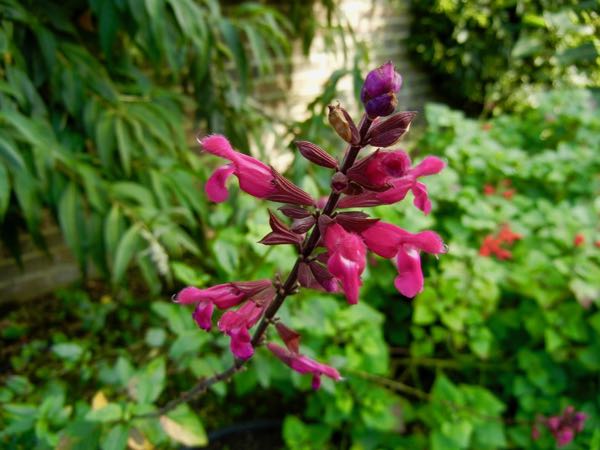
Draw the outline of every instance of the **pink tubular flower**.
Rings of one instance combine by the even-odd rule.
[[[229,142],[223,135],[211,135],[197,140],[204,150],[212,154],[231,161],[231,163],[217,169],[211,176],[205,186],[206,194],[211,201],[222,202],[228,198],[228,191],[225,183],[231,175],[235,175],[239,181],[240,188],[247,193],[258,198],[287,203],[305,205],[314,205],[314,200],[305,192],[284,178],[273,169],[257,159],[234,150]]]
[[[412,191],[414,198],[414,205],[426,214],[430,213],[431,207],[431,203],[428,197],[427,189],[425,185],[417,180],[419,177],[433,175],[438,173],[445,167],[445,163],[439,158],[432,156],[428,156],[416,166],[408,169],[405,175],[395,179],[388,180],[389,189],[379,192],[368,191],[358,195],[343,197],[339,203],[339,208],[362,207],[368,207],[395,203],[404,199],[409,191]]]
[[[267,343],[267,348],[279,359],[295,371],[301,374],[312,374],[312,386],[315,390],[319,388],[321,383],[321,376],[324,375],[336,381],[341,380],[341,375],[335,368],[318,362],[303,355],[280,346],[274,343]]]
[[[358,300],[359,289],[361,284],[360,276],[365,269],[366,261],[366,249],[364,244],[360,237],[356,234],[347,232],[343,227],[334,223],[327,226],[323,240],[325,246],[328,250],[329,256],[327,263],[327,267],[330,273],[341,282],[342,287],[345,293],[349,304],[356,304]]]
[[[395,286],[401,294],[407,297],[414,297],[423,290],[424,283],[420,258],[420,250],[432,254],[441,254],[447,251],[442,239],[434,231],[425,231],[414,234],[392,224],[380,221],[360,233],[369,249],[380,256],[390,259],[395,257],[399,273],[395,280]]]
[[[226,309],[238,305],[249,298],[260,294],[272,286],[271,280],[265,280],[245,282],[232,282],[201,289],[194,287],[186,287],[174,296],[174,301],[183,304],[195,304],[197,305],[192,315],[199,327],[209,332],[212,325],[212,317],[215,305],[220,309]]]
[[[231,337],[230,348],[232,352],[236,357],[244,360],[250,358],[254,352],[249,331],[256,323],[262,315],[265,305],[261,306],[250,300],[243,305],[236,311],[227,311],[221,318],[218,323],[219,330]]]

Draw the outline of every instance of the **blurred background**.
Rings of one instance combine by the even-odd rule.
[[[549,449],[556,444],[544,421],[571,406],[587,415],[585,427],[565,449],[600,449],[600,116],[600,8],[597,1],[539,0],[327,0],[268,2],[197,0],[0,0],[0,443],[2,449],[136,449],[204,447],[214,449]],[[286,302],[280,316],[303,335],[304,352],[340,369],[346,381],[335,385],[326,381],[319,392],[262,349],[232,382],[215,385],[208,394],[160,419],[132,420],[231,364],[227,337],[198,330],[186,308],[171,303],[170,296],[180,288],[284,275],[295,259],[293,249],[256,244],[269,230],[266,206],[232,187],[229,201],[215,206],[204,197],[203,184],[218,162],[200,153],[194,135],[217,132],[227,135],[236,147],[274,165],[315,197],[328,193],[330,173],[299,158],[291,143],[297,138],[311,140],[339,156],[344,147],[326,122],[326,105],[339,100],[358,121],[360,89],[365,73],[390,59],[404,78],[398,109],[418,111],[418,118],[402,145],[416,161],[429,153],[444,157],[449,167],[427,182],[434,206],[428,217],[407,203],[375,209],[373,214],[414,232],[431,228],[443,236],[451,251],[439,259],[424,255],[425,291],[412,301],[401,296],[393,287],[395,268],[387,261],[371,257],[358,306],[348,307],[343,298],[306,290]]]

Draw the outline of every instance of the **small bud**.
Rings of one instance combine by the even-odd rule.
[[[340,172],[336,172],[332,178],[332,180],[331,185],[334,191],[338,193],[342,192],[347,188],[348,184],[348,178],[344,174]]]
[[[315,144],[307,141],[296,141],[295,144],[302,155],[308,160],[314,163],[323,167],[338,169],[338,164],[337,160],[330,155],[325,151]]]
[[[290,352],[299,353],[300,334],[294,330],[288,327],[281,322],[277,322],[275,326],[278,333],[280,337],[283,341]]]
[[[272,201],[300,205],[309,205],[314,206],[315,202],[310,195],[288,180],[276,171],[275,169],[271,168],[271,170],[273,177],[272,183],[275,188],[274,192],[269,195],[268,199]]]
[[[390,61],[385,64],[370,72],[366,78],[361,91],[361,99],[365,107],[368,116],[373,119],[379,116],[386,116],[392,114],[397,105],[397,99],[395,94],[399,91],[402,85],[402,77],[396,72],[393,63]]]
[[[340,107],[339,103],[336,105],[328,105],[329,112],[328,117],[329,122],[339,136],[345,141],[351,144],[356,145],[360,142],[360,136],[358,130],[352,119],[344,108]]]
[[[305,209],[299,206],[287,205],[277,208],[286,216],[293,219],[298,219],[307,217],[312,215],[311,213]]]
[[[309,216],[304,218],[294,220],[291,229],[295,233],[303,234],[307,232],[316,222],[316,221],[314,216]]]
[[[354,212],[343,212],[336,215],[335,221],[343,227],[346,231],[358,233],[362,232],[369,228],[379,221],[381,219],[375,218],[370,218],[367,214],[360,212],[356,211]]]
[[[410,111],[398,113],[386,120],[376,120],[370,128],[366,138],[367,143],[376,147],[388,147],[393,145],[400,140],[401,137],[408,132],[412,121],[416,114],[416,112]]]
[[[291,244],[298,245],[303,241],[302,237],[288,229],[286,225],[282,222],[269,210],[268,210],[270,218],[269,223],[273,231],[268,234],[258,242],[267,245]]]

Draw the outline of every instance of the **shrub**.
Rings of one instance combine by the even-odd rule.
[[[438,92],[456,106],[475,114],[481,111],[497,113],[506,109],[511,110],[527,102],[532,92],[563,85],[596,86],[600,83],[598,59],[600,17],[594,9],[594,2],[528,0],[520,2],[492,1],[471,1],[417,0],[411,3],[414,17],[409,44],[414,54],[426,67],[431,74]]]

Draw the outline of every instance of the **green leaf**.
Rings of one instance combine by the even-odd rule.
[[[119,424],[113,427],[102,441],[100,445],[102,450],[121,450],[126,449],[129,432],[129,430],[127,426]]]
[[[25,163],[15,142],[0,134],[0,157],[3,158],[7,165],[14,170],[21,170],[25,168]]]
[[[146,331],[145,340],[148,345],[152,347],[158,347],[162,346],[166,339],[166,331],[162,328],[151,328]]]
[[[101,408],[97,410],[91,410],[86,414],[85,419],[90,421],[99,422],[112,422],[117,421],[121,419],[123,413],[122,408],[119,404],[113,403],[109,403]]]
[[[114,255],[116,251],[119,241],[125,229],[124,219],[120,207],[114,203],[111,209],[105,220],[104,229],[104,241],[108,255]]]
[[[127,230],[120,240],[115,253],[113,268],[112,279],[113,284],[117,285],[122,282],[130,262],[136,252],[139,251],[143,241],[140,235],[140,227],[138,224],[134,224]]]
[[[66,241],[70,248],[76,256],[80,264],[83,266],[85,262],[85,256],[80,233],[83,228],[83,223],[82,210],[83,206],[75,183],[69,181],[60,199],[58,206],[58,210],[59,222]]]
[[[4,165],[5,164],[0,163],[0,223],[1,223],[7,210],[10,198],[10,193],[11,191],[9,175],[7,170]]]
[[[119,116],[115,121],[115,128],[118,151],[120,158],[121,164],[127,176],[130,176],[131,172],[131,157],[134,147],[130,132],[127,125]]]
[[[155,208],[156,204],[151,191],[143,185],[133,182],[126,181],[114,182],[110,187],[110,190],[113,195],[119,199],[126,201],[131,201],[135,202],[141,206]]]
[[[112,53],[111,49],[116,37],[117,31],[119,27],[119,15],[114,0],[100,0],[98,15],[99,30],[100,44],[105,56],[110,57]]]
[[[112,165],[112,156],[115,149],[116,138],[115,137],[115,123],[113,115],[109,112],[104,112],[97,123],[95,133],[96,148],[98,152],[102,166],[109,169]]]
[[[83,348],[79,345],[75,343],[60,343],[52,346],[52,351],[61,358],[72,361],[76,361],[80,359],[83,353]]]
[[[193,447],[208,445],[208,438],[202,423],[194,412],[186,404],[182,404],[166,416],[161,416],[160,421],[163,430],[174,440],[186,446]]]
[[[151,308],[154,312],[166,320],[170,330],[177,334],[182,334],[194,328],[193,322],[189,316],[189,312],[180,305],[164,302],[152,302]]]
[[[145,368],[138,372],[137,376],[134,377],[135,383],[135,396],[138,403],[143,404],[153,403],[160,396],[165,386],[166,368],[165,359],[161,357],[151,361]]]

